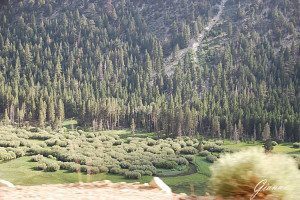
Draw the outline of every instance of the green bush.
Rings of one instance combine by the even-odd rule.
[[[98,166],[99,172],[101,173],[105,173],[109,172],[109,169],[105,166]]]
[[[193,154],[191,155],[197,154],[198,150],[195,148],[191,146],[186,146],[188,147],[184,147],[180,150],[180,154]]]
[[[55,162],[49,161],[46,162],[46,167],[45,171],[50,172],[54,172],[59,170],[60,168],[59,164]]]
[[[154,164],[155,167],[165,169],[173,169],[177,167],[177,163],[174,161],[163,160],[159,161],[155,163]]]
[[[142,174],[136,171],[128,171],[126,172],[125,173],[125,177],[129,179],[140,179],[142,175],[140,175]]]
[[[18,148],[13,148],[9,147],[5,149],[8,151],[11,151],[15,153],[17,158],[20,157],[24,156],[26,153],[24,149]]]
[[[5,148],[3,151],[1,148],[0,153],[0,160],[7,161],[12,160],[17,158],[16,154],[14,152],[10,151],[6,151]]]
[[[46,170],[47,166],[46,163],[42,162],[38,162],[36,166],[33,168],[36,170]]]
[[[199,155],[203,157],[205,157],[211,154],[209,151],[205,150],[200,152],[199,151]]]
[[[220,146],[224,144],[224,141],[222,140],[218,140],[214,142],[216,143],[215,144]]]
[[[180,157],[176,159],[176,163],[179,165],[188,165],[189,163],[189,162],[186,158],[182,157]]]
[[[109,169],[109,172],[113,174],[122,174],[123,170],[119,167],[113,167]]]
[[[87,172],[88,170],[88,166],[84,165],[81,165],[80,170],[82,172]]]
[[[150,165],[133,165],[129,167],[129,171],[133,171],[140,170],[145,172],[146,171],[151,171],[152,174],[156,174],[156,168],[154,166]]]
[[[122,140],[117,140],[112,143],[114,144],[112,145],[117,146],[122,144]]]
[[[31,156],[30,161],[33,162],[38,162],[42,160],[43,158],[44,160],[44,156],[39,154],[37,155],[35,155]]]
[[[293,144],[293,148],[300,148],[300,142],[296,142],[294,143]]]
[[[187,159],[190,163],[194,162],[195,158],[195,156],[193,155],[183,155],[183,157]]]
[[[0,140],[0,147],[11,147],[16,148],[20,146],[20,141],[18,140],[10,141]]]
[[[51,136],[53,135],[48,134],[50,133],[44,132],[37,132],[39,133],[35,133],[30,136],[29,139],[41,140],[45,141],[43,140],[47,140],[53,137]]]
[[[219,153],[224,151],[224,147],[217,145],[214,143],[206,143],[203,148],[203,149],[208,151],[211,152],[217,152]]]
[[[127,169],[132,165],[130,163],[126,161],[123,161],[120,163],[120,167],[123,169]]]
[[[211,163],[215,163],[213,162],[217,161],[217,157],[211,154],[207,155],[205,159],[207,159],[205,160]]]
[[[171,155],[175,154],[174,150],[172,148],[168,147],[163,147],[161,151],[163,153],[168,154],[166,155]]]
[[[48,145],[46,146],[51,146],[49,147],[56,145],[57,139],[53,138],[49,139],[48,139],[44,142]]]
[[[100,171],[98,167],[97,167],[91,166],[93,167],[88,167],[87,169],[87,173],[90,174],[96,174],[100,173]]]
[[[60,165],[62,170],[63,169],[70,171],[68,172],[80,172],[81,168],[81,165],[73,162],[64,162]]]

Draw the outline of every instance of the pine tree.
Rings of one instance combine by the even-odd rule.
[[[136,126],[134,118],[132,118],[131,123],[131,127],[130,125],[131,129],[131,133],[134,135],[136,130]]]
[[[44,127],[45,125],[46,115],[46,111],[47,107],[45,102],[41,96],[39,103],[39,125],[40,127]]]
[[[238,142],[239,138],[239,131],[235,123],[233,135],[233,140],[236,142]]]
[[[263,139],[263,141],[268,141],[266,140],[270,139],[271,135],[269,123],[266,123],[264,129],[262,133]]]
[[[285,128],[283,124],[284,123],[282,123],[278,131],[278,136],[277,140],[282,142],[283,140],[284,142],[285,136]]]
[[[62,100],[63,99],[59,99],[57,111],[57,113],[58,124],[60,127],[63,122],[65,117],[64,107],[64,104]]]
[[[9,110],[5,109],[3,120],[4,124],[6,125],[10,124],[10,120],[8,115],[8,111]]]

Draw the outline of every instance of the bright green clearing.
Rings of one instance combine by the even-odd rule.
[[[250,143],[242,142],[234,143],[236,142],[226,140],[225,142],[224,140],[224,146],[230,149],[235,150],[239,150],[247,148],[259,147],[263,148],[263,144],[262,142],[258,142]],[[276,145],[272,151],[274,153],[295,154],[300,154],[300,149],[294,148],[292,147],[292,143],[282,143],[277,145]]]

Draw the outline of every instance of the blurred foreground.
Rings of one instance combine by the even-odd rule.
[[[208,198],[192,197],[188,196],[184,194],[180,194],[168,193],[159,189],[158,187],[154,187],[150,184],[130,183],[112,183],[109,181],[102,181],[104,182],[84,183],[80,183],[64,185],[63,184],[53,185],[27,186],[16,186],[15,188],[9,187],[0,187],[0,200],[12,200],[10,199],[18,200],[20,199],[25,200],[41,200],[39,199],[48,200],[54,200],[62,199],[67,200],[71,199],[100,200],[144,200],[148,199],[155,200],[187,200],[204,199]]]

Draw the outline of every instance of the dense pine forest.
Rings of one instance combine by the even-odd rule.
[[[219,0],[184,0],[178,1],[118,0],[26,0],[22,1],[8,0],[0,6],[0,118],[3,124],[12,124],[20,126],[34,124],[43,127],[50,126],[57,130],[65,119],[75,118],[81,126],[91,127],[95,130],[103,130],[127,128],[156,132],[159,137],[195,136],[200,135],[210,138],[225,138],[237,140],[261,140],[271,138],[280,141],[300,141],[300,60],[300,39],[299,0],[228,0],[218,23],[205,37],[198,51],[189,51],[168,74],[165,70],[167,66],[165,59],[170,56],[176,59],[176,51],[188,47],[191,40],[204,30],[209,21],[218,11]]]

